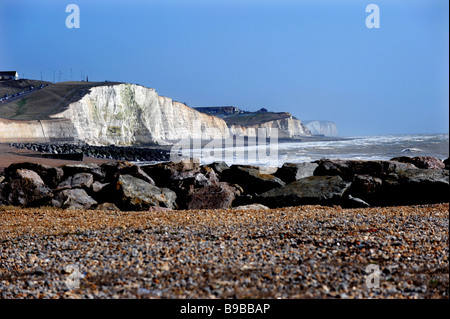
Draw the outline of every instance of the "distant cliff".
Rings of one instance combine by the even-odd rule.
[[[228,122],[231,134],[242,135],[255,135],[258,128],[262,128],[267,130],[268,135],[272,136],[272,131],[276,129],[277,130],[278,138],[297,138],[303,136],[309,136],[312,134],[309,130],[300,120],[296,119],[291,115],[287,112],[288,116],[278,119],[267,121],[263,121],[257,122],[253,124],[249,122],[245,124],[229,124]]]
[[[316,135],[333,136],[337,136],[338,133],[336,124],[334,122],[330,121],[312,120],[314,121],[303,121],[303,122],[307,128],[311,131],[311,134]]]

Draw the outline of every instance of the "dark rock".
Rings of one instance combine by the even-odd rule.
[[[450,158],[448,158],[443,161],[443,162],[445,166],[445,169],[449,170],[450,164]]]
[[[101,167],[98,165],[94,163],[81,163],[79,164],[71,164],[65,165],[61,167],[63,169],[65,178],[81,173],[88,173],[93,175],[94,179],[94,180],[98,180],[100,181],[104,179],[105,178],[105,174]]]
[[[51,205],[61,208],[66,209],[90,209],[94,207],[94,206],[98,204],[93,198],[88,195],[84,189],[76,188],[74,189],[66,189],[56,193],[54,197],[51,201]]]
[[[314,176],[332,176],[339,175],[343,180],[352,181],[355,175],[368,175],[380,178],[385,178],[388,174],[416,168],[413,164],[394,161],[371,161],[337,160],[323,159],[314,162],[318,164],[318,166],[314,172]]]
[[[3,184],[2,191],[3,202],[18,206],[39,206],[53,197],[53,194],[50,188],[45,184],[40,176],[34,171],[26,169],[17,169],[14,174],[13,178],[8,182]]]
[[[316,163],[285,163],[282,167],[278,169],[274,175],[282,180],[286,183],[290,183],[299,179],[307,177],[314,176],[314,172],[319,165]]]
[[[115,186],[115,193],[116,205],[123,210],[146,210],[153,206],[160,206],[173,209],[176,208],[176,193],[166,188],[160,188],[145,181],[130,175],[120,175]]]
[[[181,161],[177,162],[167,162],[149,165],[144,165],[140,166],[142,170],[152,178],[158,187],[170,187],[172,178],[182,173],[188,171],[199,171],[200,167],[199,163],[194,161]]]
[[[78,173],[73,176],[69,176],[66,180],[63,181],[58,185],[56,190],[60,190],[72,188],[83,188],[88,189],[92,186],[94,182],[94,178],[92,174],[88,173]]]
[[[411,157],[404,156],[400,157],[392,158],[391,161],[395,161],[404,163],[408,163],[412,164],[418,168],[427,169],[444,169],[446,166],[444,162],[439,159],[435,157],[428,157],[424,156],[416,157]]]
[[[295,181],[283,187],[277,188],[263,193],[256,197],[255,202],[265,205],[271,208],[292,206],[305,205],[333,205],[342,203],[343,199],[346,199],[348,190],[351,183],[344,181],[340,176],[312,176]]]
[[[375,199],[380,196],[380,192],[382,188],[383,181],[379,178],[367,175],[355,175],[353,181],[351,185],[350,192],[351,195],[362,199],[366,201],[371,202]]]
[[[189,195],[190,199],[187,205],[187,209],[228,209],[232,207],[232,203],[236,196],[240,194],[239,190],[225,182],[222,182],[217,184],[211,185],[196,189]]]
[[[231,184],[237,184],[242,187],[245,193],[251,195],[256,194],[260,194],[269,190],[280,187],[286,185],[281,179],[270,174],[265,174],[261,173],[258,167],[254,166],[237,165],[233,165],[227,170],[223,171],[222,176],[222,180]]]
[[[390,174],[383,182],[382,188],[377,197],[376,205],[404,205],[421,204],[444,203],[449,201],[449,171],[444,169],[411,169],[409,170],[401,171],[395,174]]]
[[[15,172],[19,169],[26,169],[31,170],[37,173],[41,177],[43,181],[48,187],[52,188],[56,187],[63,178],[64,172],[61,168],[45,165],[27,162],[17,163],[12,164],[5,168],[5,176],[7,179],[11,179],[15,177]]]
[[[119,175],[130,175],[145,181],[155,186],[154,180],[138,166],[133,164],[129,162],[109,162],[101,165],[101,167],[105,173],[105,181],[109,182],[110,181],[116,181]]]
[[[224,171],[229,169],[230,168],[228,164],[222,161],[223,162],[216,162],[206,165],[202,166],[204,167],[208,167],[214,170],[217,176],[220,178],[221,175]]]

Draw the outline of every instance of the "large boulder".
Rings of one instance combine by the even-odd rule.
[[[232,165],[229,170],[225,170],[222,174],[222,180],[231,184],[237,184],[242,187],[245,193],[250,195],[259,194],[263,193],[272,189],[281,187],[287,185],[281,179],[273,175],[261,173],[258,167],[254,166],[244,165]]]
[[[3,199],[2,202],[18,206],[38,206],[46,202],[54,196],[50,188],[46,185],[42,179],[35,171],[26,169],[18,169],[10,176],[10,180],[2,185],[2,195]]]
[[[404,156],[400,157],[392,158],[391,161],[395,161],[405,163],[410,163],[417,167],[417,168],[430,169],[444,169],[445,165],[443,161],[435,157],[423,156],[415,157],[411,157]]]
[[[145,181],[151,184],[155,185],[154,180],[138,166],[133,164],[129,162],[123,161],[125,162],[110,162],[102,164],[101,167],[104,172],[105,176],[105,181],[108,182],[117,180],[119,175],[130,175]]]
[[[324,159],[313,162],[319,164],[314,173],[315,176],[332,176],[339,175],[343,180],[352,181],[355,175],[368,175],[380,178],[385,178],[388,174],[416,168],[413,164],[394,161],[374,161],[352,160],[339,160]]]
[[[57,186],[64,176],[64,172],[62,168],[49,166],[50,165],[45,165],[34,163],[26,162],[21,163],[14,163],[5,168],[5,176],[8,180],[14,178],[16,171],[20,169],[24,169],[31,170],[37,173],[42,179],[42,180],[48,187],[53,188]]]
[[[419,204],[444,203],[449,201],[449,193],[450,189],[449,178],[449,171],[445,169],[411,169],[391,174],[384,180],[380,191],[374,204],[383,205],[404,205]]]
[[[92,174],[88,173],[79,173],[72,176],[70,176],[58,185],[56,190],[59,190],[73,188],[81,188],[88,189],[92,186],[94,182],[94,178]]]
[[[130,175],[120,175],[115,185],[115,191],[113,196],[115,197],[115,203],[121,210],[147,210],[152,206],[157,206],[166,207],[172,209],[176,208],[176,193],[166,188],[160,188],[143,180]]]
[[[199,163],[196,161],[182,160],[184,161],[172,162],[167,162],[155,164],[147,165],[142,165],[141,169],[153,179],[157,187],[168,187],[171,185],[171,181],[173,177],[188,171],[199,171],[200,167]]]
[[[236,196],[240,194],[240,192],[237,188],[232,186],[225,182],[221,182],[213,185],[209,185],[204,187],[193,190],[189,196],[189,200],[187,204],[187,209],[228,209],[232,207],[232,204]]]
[[[449,170],[450,164],[450,158],[448,158],[443,161],[443,162],[445,166],[444,168],[448,170]]]
[[[224,171],[229,169],[230,167],[226,162],[220,161],[222,162],[214,162],[210,164],[205,165],[202,167],[208,167],[214,170],[214,171],[220,180],[221,175]]]
[[[340,204],[347,199],[348,190],[351,183],[344,181],[340,176],[312,176],[295,181],[282,187],[270,190],[261,194],[255,198],[255,202],[265,205],[271,208],[304,205],[331,205]]]
[[[282,180],[286,183],[290,183],[297,180],[307,177],[314,176],[314,172],[319,165],[316,163],[310,163],[307,162],[303,163],[287,163],[283,164],[283,166],[278,169],[274,175]]]
[[[93,198],[88,195],[84,189],[77,188],[73,189],[66,189],[56,193],[54,197],[51,201],[51,205],[57,207],[65,209],[90,209],[94,207],[98,204]]]
[[[96,180],[102,180],[105,178],[105,174],[102,168],[98,165],[94,163],[82,163],[78,164],[68,164],[61,167],[63,169],[64,173],[64,178],[75,175],[81,173],[88,173],[93,175],[95,181]]]

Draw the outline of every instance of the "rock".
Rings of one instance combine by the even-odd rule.
[[[355,175],[353,181],[351,185],[350,192],[351,195],[361,199],[370,203],[372,203],[380,196],[383,182],[382,179],[375,177],[367,175]]]
[[[55,197],[50,201],[53,206],[65,209],[90,209],[94,207],[94,206],[98,204],[95,200],[88,195],[84,189],[77,188],[73,189],[66,189],[59,192],[55,194]]]
[[[107,202],[101,204],[96,207],[97,210],[114,211],[120,211],[120,210],[115,204]]]
[[[64,175],[67,179],[67,177],[75,175],[79,173],[88,173],[93,175],[94,179],[94,180],[98,180],[100,181],[104,179],[105,178],[105,174],[101,167],[98,165],[94,163],[82,163],[78,164],[71,164],[65,165],[61,167],[64,171]]]
[[[296,180],[307,177],[314,176],[314,171],[319,165],[316,163],[310,163],[304,162],[306,163],[285,163],[282,167],[278,169],[274,175],[282,180],[286,183],[290,183]]]
[[[0,176],[0,184],[3,183],[4,180],[6,179],[5,176],[1,175]]]
[[[160,188],[138,178],[128,175],[120,175],[115,186],[116,205],[123,210],[147,210],[152,206],[160,206],[173,209],[176,208],[176,193],[166,188]]]
[[[256,197],[255,202],[265,205],[271,208],[304,205],[330,205],[339,204],[346,198],[346,194],[349,189],[351,183],[344,181],[340,176],[312,176],[295,181],[282,187],[265,192]]]
[[[40,176],[34,171],[26,169],[17,169],[9,182],[2,184],[3,202],[18,206],[39,206],[54,196],[50,188],[45,184]]]
[[[445,166],[445,170],[446,168],[448,171],[450,164],[450,158],[448,158],[443,161],[443,162]]]
[[[155,186],[154,180],[145,172],[138,166],[126,161],[124,162],[110,162],[102,164],[101,167],[105,173],[105,180],[110,181],[117,180],[119,175],[130,175],[145,181]]]
[[[184,172],[191,171],[199,171],[200,167],[199,162],[192,160],[193,161],[183,160],[185,161],[171,162],[167,162],[149,165],[142,165],[141,169],[153,179],[155,183],[159,187],[169,187],[171,183],[172,178]]]
[[[216,162],[206,165],[202,166],[204,167],[208,167],[213,169],[218,177],[220,178],[221,175],[224,171],[229,169],[230,168],[229,165],[222,161],[220,162]]]
[[[260,204],[248,204],[250,205],[244,205],[231,208],[234,210],[269,210],[270,208],[264,205]]]
[[[429,157],[425,156],[417,157],[411,157],[404,156],[400,157],[392,158],[391,161],[395,161],[405,163],[410,163],[417,167],[417,168],[428,169],[443,169],[446,167],[444,162],[439,159],[435,157]]]
[[[395,174],[390,174],[383,182],[381,191],[377,199],[379,205],[405,205],[420,204],[443,203],[448,202],[448,196],[450,188],[449,177],[449,171],[444,169],[409,169],[411,170],[402,171]]]
[[[17,163],[12,164],[5,168],[5,177],[8,179],[14,178],[15,172],[19,169],[26,169],[31,170],[37,173],[41,177],[43,181],[48,187],[52,188],[56,187],[63,177],[64,172],[61,168],[57,167],[27,162]]]
[[[368,161],[356,160],[358,161],[350,160],[337,160],[324,159],[313,162],[319,164],[314,173],[315,176],[333,176],[337,175],[347,181],[352,181],[355,175],[368,175],[381,178],[385,178],[388,174],[416,168],[413,164],[394,161]]]
[[[350,195],[347,197],[349,198],[343,199],[342,203],[342,207],[347,208],[365,208],[370,207],[370,205],[362,199],[354,197]]]
[[[95,193],[97,193],[101,191],[105,186],[109,185],[109,183],[101,183],[97,181],[95,181],[92,185],[92,191]]]
[[[59,184],[56,190],[59,190],[71,188],[83,188],[88,189],[93,185],[94,179],[93,175],[89,173],[79,173],[72,176],[70,176],[65,180]]]
[[[237,184],[242,187],[246,194],[250,194],[250,195],[263,193],[263,192],[286,185],[281,179],[270,174],[262,174],[257,166],[233,165],[230,168],[222,173],[222,180],[231,184]]]
[[[237,195],[241,194],[237,189],[225,182],[222,182],[217,184],[211,185],[196,189],[191,193],[189,197],[189,201],[187,204],[187,209],[227,209],[232,207],[233,201]]]

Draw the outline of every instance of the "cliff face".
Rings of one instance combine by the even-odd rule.
[[[326,136],[337,136],[337,128],[335,123],[330,121],[325,121],[316,120],[312,121],[303,121],[307,128],[308,127],[312,134],[322,134]]]
[[[51,142],[55,140],[72,142],[77,133],[73,124],[70,120],[66,119],[54,120],[47,120],[21,121],[0,119],[0,143],[21,142],[39,142],[44,143]]]
[[[291,116],[285,118],[277,120],[251,125],[231,125],[230,130],[231,134],[244,135],[256,135],[257,129],[262,128],[267,130],[268,134],[272,135],[273,130],[278,130],[278,138],[295,138],[303,136],[307,136],[311,135],[310,130],[297,119],[296,119]]]
[[[261,118],[257,116],[244,122],[228,123],[222,118],[199,112],[182,103],[177,102],[167,97],[159,96],[153,89],[131,84],[111,84],[105,85],[98,85],[83,89],[75,101],[69,104],[61,112],[52,114],[48,120],[33,120],[21,121],[0,119],[0,142],[32,141],[30,142],[83,141],[92,145],[133,145],[151,143],[169,144],[184,139],[200,139],[204,140],[228,138],[232,135],[243,135],[256,136],[258,128],[266,129],[266,134],[274,137],[276,129],[278,138],[293,138],[310,134],[308,128],[288,113]]]
[[[78,101],[73,103],[64,111],[51,117],[56,118],[67,118],[72,120],[78,138],[92,145],[105,144],[128,145],[155,142],[163,144],[169,141],[187,138],[200,138],[204,139],[228,137],[229,133],[226,124],[222,119],[198,112],[182,103],[176,102],[169,98],[160,96],[153,89],[131,84],[121,84],[109,86],[100,86],[92,88],[90,92]]]

